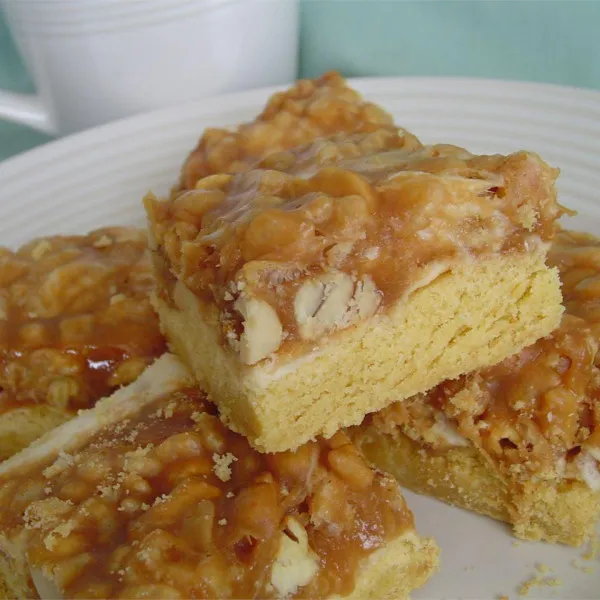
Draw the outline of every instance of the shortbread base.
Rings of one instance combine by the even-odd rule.
[[[380,314],[326,339],[308,355],[286,359],[279,355],[250,367],[243,365],[235,353],[221,343],[217,309],[204,304],[181,282],[175,283],[171,298],[165,298],[166,289],[154,298],[163,331],[175,352],[180,355],[220,409],[221,418],[227,426],[247,437],[258,451],[273,452],[294,449],[319,435],[329,437],[342,427],[359,424],[366,414],[380,410],[391,403],[430,389],[442,381],[499,362],[549,333],[558,325],[562,312],[560,286],[557,272],[545,265],[545,250],[541,249],[529,255],[515,254],[462,265],[442,275]]]
[[[595,533],[595,526],[600,516],[600,493],[593,491],[583,483],[575,480],[514,482],[502,477],[476,448],[470,445],[452,448],[442,452],[435,452],[398,431],[392,435],[381,432],[373,426],[362,426],[348,430],[353,440],[374,466],[393,475],[401,485],[415,492],[437,498],[449,504],[491,517],[511,525],[515,536],[525,540],[544,541],[579,546],[586,542]]]
[[[34,440],[73,417],[73,412],[58,408],[40,405],[15,408],[0,415],[0,461],[7,459],[27,446]]]

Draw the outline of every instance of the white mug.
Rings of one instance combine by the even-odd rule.
[[[214,94],[290,82],[296,78],[299,17],[297,0],[0,0],[18,48],[36,85],[37,95],[29,96],[0,90],[0,117],[23,123],[48,133],[63,135],[129,115]]]

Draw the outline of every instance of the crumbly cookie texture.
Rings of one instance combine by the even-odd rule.
[[[453,145],[374,151],[360,142],[372,134],[355,134],[352,138],[328,139],[270,156],[259,168],[235,175],[217,174],[197,182],[196,189],[164,199],[146,198],[155,268],[159,284],[156,305],[166,336],[214,398],[226,423],[264,452],[290,449],[320,434],[331,435],[340,427],[359,423],[366,413],[379,410],[395,399],[426,390],[448,377],[454,378],[474,367],[494,364],[557,327],[562,309],[557,273],[545,266],[546,252],[562,210],[555,200],[555,171],[534,154],[522,152],[507,156],[475,156]]]
[[[255,120],[232,129],[209,128],[204,131],[198,145],[185,161],[180,178],[179,189],[193,189],[199,180],[209,175],[225,173],[236,173],[246,171],[270,154],[283,151],[327,137],[369,133],[362,145],[380,149],[393,146],[397,147],[416,148],[421,144],[413,135],[395,126],[392,117],[380,107],[362,99],[359,93],[347,86],[345,81],[338,73],[330,72],[315,80],[301,80],[284,92],[275,94],[269,101],[263,111]]]
[[[44,433],[72,416],[80,409],[92,406],[96,400],[135,379],[143,369],[166,349],[149,297],[154,281],[147,252],[147,233],[132,228],[114,227],[98,230],[83,236],[55,236],[34,240],[16,251],[0,248],[0,459],[10,456]]]
[[[427,393],[394,404],[353,430],[352,436],[373,463],[397,476],[402,485],[508,522],[519,537],[580,545],[592,535],[600,514],[600,419],[598,355],[600,339],[600,240],[587,234],[563,231],[558,234],[549,254],[549,262],[560,270],[566,311],[559,329],[497,365],[442,384]]]
[[[176,357],[164,355],[135,382],[54,431],[0,466],[0,575],[5,578],[11,597],[72,598],[342,598],[401,598],[423,583],[437,567],[437,546],[416,534],[412,516],[394,479],[370,469],[345,434],[307,444],[294,453],[258,454],[242,437],[226,429]]]

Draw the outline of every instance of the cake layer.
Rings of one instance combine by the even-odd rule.
[[[179,189],[193,189],[198,180],[212,174],[244,172],[271,153],[283,151],[324,137],[362,133],[375,134],[367,136],[365,142],[378,149],[389,147],[417,148],[421,144],[414,136],[403,130],[395,127],[391,116],[378,106],[363,100],[357,92],[347,86],[345,81],[338,73],[330,72],[317,79],[300,81],[287,90],[273,95],[262,112],[255,120],[232,129],[209,128],[204,131],[196,149],[188,156],[182,169]]]
[[[71,417],[80,409],[92,406],[97,399],[134,380],[150,362],[164,351],[165,345],[148,297],[154,281],[147,254],[145,231],[116,227],[98,230],[85,236],[56,236],[34,240],[15,252],[0,248],[0,460],[11,455],[45,432]]]
[[[137,381],[87,410],[0,465],[0,570],[12,597],[73,598],[400,598],[424,582],[437,566],[437,548],[431,540],[419,538],[414,529],[413,518],[394,479],[369,469],[345,434],[307,444],[294,453],[262,455],[252,450],[245,439],[223,427],[204,394],[194,387],[186,370],[176,358],[167,354],[146,370]]]
[[[600,241],[588,235],[564,231],[559,233],[549,255],[550,263],[560,268],[566,311],[560,327],[551,334],[497,365],[442,384],[427,393],[394,404],[353,430],[352,437],[373,464],[395,475],[405,487],[508,522],[519,537],[578,545],[593,535],[600,513],[600,418],[598,356],[600,337]]]

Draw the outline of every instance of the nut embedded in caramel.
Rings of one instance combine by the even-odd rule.
[[[283,335],[283,329],[276,311],[267,302],[254,298],[247,298],[240,296],[234,304],[234,308],[243,316],[244,331],[239,340],[240,358],[244,364],[253,364],[267,357],[279,348]]]

